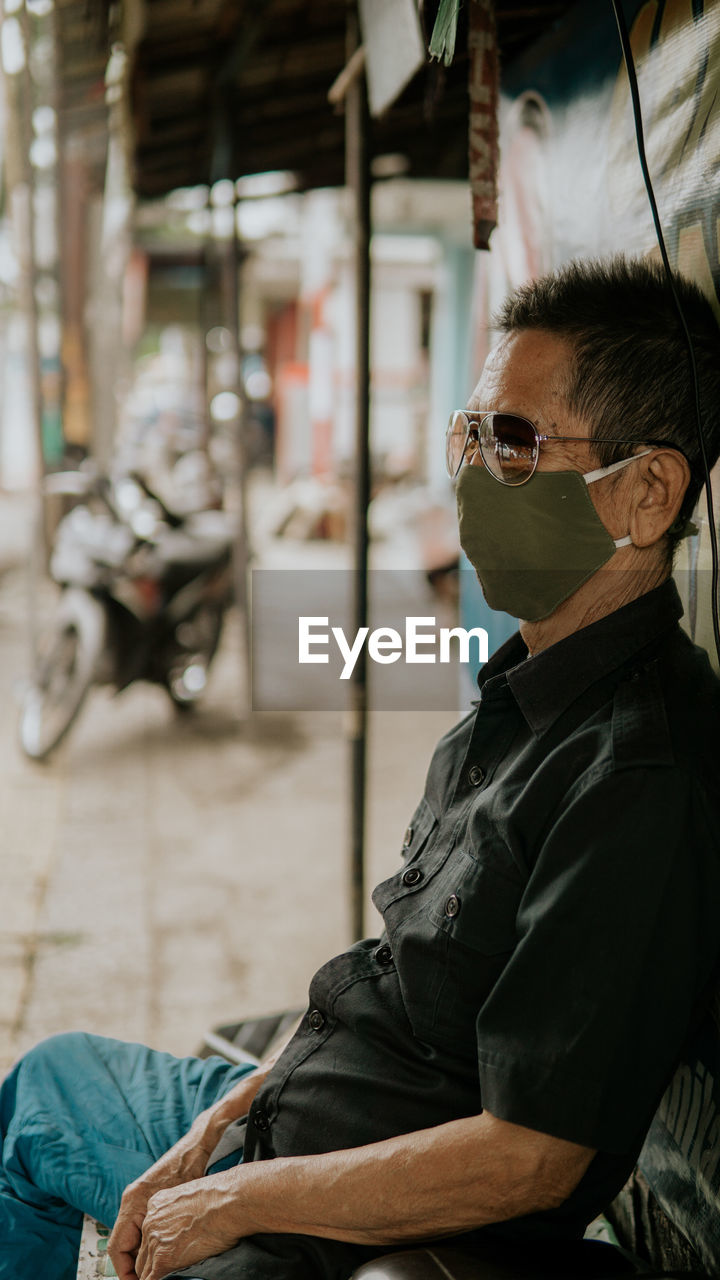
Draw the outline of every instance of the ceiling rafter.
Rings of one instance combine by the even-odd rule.
[[[156,197],[175,187],[211,182],[220,170],[234,177],[268,168],[295,169],[301,189],[344,181],[344,118],[327,103],[327,91],[345,62],[344,4],[333,0],[144,0],[144,33],[134,52],[131,80],[131,101],[135,132],[132,159],[135,186],[139,196]],[[372,153],[396,152],[407,156],[411,175],[465,178],[467,174],[467,73],[462,30],[455,62],[449,69],[431,63],[420,71],[384,119],[371,122]],[[117,36],[109,24],[116,9],[106,0],[57,0],[60,35],[60,104],[67,128],[80,132],[96,128],[105,115],[104,72],[110,45]],[[505,64],[571,7],[573,0],[545,0],[544,4],[496,0],[501,55]],[[429,27],[437,0],[425,5],[425,21]]]

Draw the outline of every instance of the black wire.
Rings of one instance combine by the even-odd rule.
[[[703,432],[700,389],[694,346],[688,324],[679,298],[670,264],[646,156],[642,115],[637,77],[628,31],[620,0],[611,0],[620,38],[623,56],[629,80],[637,145],[638,156],[650,206],[657,240],[668,283],[688,347],[694,390],[697,434],[700,448],[708,515],[712,565],[712,579],[711,598],[713,633],[717,655],[720,664],[720,634],[718,588],[719,571],[717,534],[714,515],[710,474],[706,446]]]

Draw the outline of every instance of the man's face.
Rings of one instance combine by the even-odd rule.
[[[489,355],[482,374],[467,406],[470,410],[512,412],[530,420],[541,434],[586,437],[592,434],[593,424],[575,417],[566,406],[563,392],[569,377],[572,349],[567,342],[550,333],[538,330],[514,331],[505,336]],[[581,438],[577,443],[550,440],[541,444],[537,469],[547,471],[571,470],[584,473],[599,465],[591,444]],[[623,537],[627,532],[626,514],[622,500],[624,472],[619,472],[616,483],[601,480],[589,486],[588,491],[602,522],[614,538]],[[473,461],[482,466],[479,452]]]

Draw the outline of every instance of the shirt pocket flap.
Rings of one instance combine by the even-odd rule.
[[[405,863],[414,862],[426,849],[430,836],[439,822],[424,796],[415,811],[406,830],[401,853]],[[406,893],[407,889],[403,886],[402,878],[404,867],[397,873],[377,886],[372,895],[372,902],[381,913],[391,901],[401,892]]]

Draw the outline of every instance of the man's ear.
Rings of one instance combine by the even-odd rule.
[[[636,547],[649,547],[661,539],[678,516],[691,475],[687,460],[679,451],[669,448],[659,448],[642,461],[639,475],[633,490],[629,520],[629,532]]]

